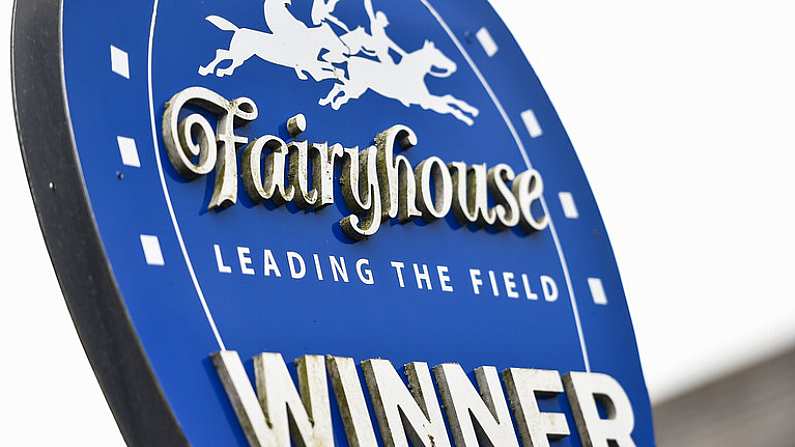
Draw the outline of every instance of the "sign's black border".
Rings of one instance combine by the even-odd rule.
[[[115,280],[96,227],[82,175],[68,115],[62,71],[61,13],[63,0],[15,0],[11,41],[11,70],[14,105],[18,134],[29,185],[44,238],[63,294],[86,353],[126,443],[131,446],[163,446],[176,447],[189,445],[166,400],[133,327]]]

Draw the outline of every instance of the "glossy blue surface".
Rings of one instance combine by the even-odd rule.
[[[459,66],[455,75],[445,79],[427,78],[430,90],[463,98],[482,112],[472,128],[455,119],[368,93],[337,111],[317,104],[334,82],[299,81],[293,71],[253,58],[229,78],[201,77],[197,71],[232,37],[203,20],[207,15],[220,14],[239,26],[265,30],[261,0],[174,2],[97,2],[65,0],[63,17],[64,67],[71,118],[86,185],[101,237],[132,321],[170,405],[190,442],[195,446],[246,445],[244,437],[208,357],[221,349],[204,311],[188,266],[192,268],[224,345],[247,359],[262,351],[281,352],[289,360],[308,353],[350,356],[360,360],[382,356],[397,366],[412,361],[461,363],[467,370],[486,365],[585,371],[587,357],[591,370],[615,376],[630,396],[636,415],[635,442],[642,446],[654,445],[650,407],[620,277],[599,211],[575,152],[545,92],[512,36],[485,0],[434,0],[430,2],[459,40],[503,106],[533,165],[543,176],[549,210],[568,266],[574,298],[569,295],[563,264],[550,229],[526,237],[516,232],[473,231],[448,218],[429,224],[386,224],[371,240],[352,244],[339,232],[338,221],[348,214],[338,189],[336,205],[315,213],[252,204],[241,188],[238,204],[220,212],[206,212],[212,178],[185,181],[172,169],[159,138],[164,103],[177,92],[194,85],[210,88],[230,98],[249,96],[259,105],[260,118],[237,131],[250,139],[270,133],[285,137],[284,120],[303,112],[310,123],[303,139],[367,146],[378,132],[398,123],[410,125],[419,137],[419,145],[406,154],[415,163],[435,155],[449,162],[509,164],[519,173],[527,168],[508,126],[478,77],[439,22],[420,0],[375,2],[390,17],[390,36],[409,51],[430,40]],[[487,271],[527,273],[536,292],[540,274],[554,278],[561,294],[555,303],[491,295],[488,283]],[[443,293],[435,280],[432,290],[418,290],[410,273],[400,289],[389,261],[416,263],[448,266],[455,293]],[[311,266],[311,254],[346,257],[352,282],[333,282],[327,262],[320,282]],[[158,236],[166,266],[150,266],[145,262],[139,238],[142,234]],[[117,146],[117,136],[135,139],[142,167],[123,166]],[[311,268],[305,279],[290,280],[284,255],[287,250],[302,254]],[[361,2],[344,0],[337,7],[338,16],[349,23],[366,24]],[[110,45],[129,53],[130,79],[118,75],[111,70]],[[282,271],[282,279],[262,275],[262,250],[272,249]],[[251,248],[256,276],[241,275],[235,251],[238,246]],[[353,272],[354,261],[369,258],[376,284],[362,285]],[[543,137],[531,138],[520,117],[526,109],[533,109],[544,131]],[[474,34],[485,26],[500,49],[492,58],[487,55]],[[557,195],[569,191],[575,199],[580,218],[566,219]],[[587,278],[600,278],[609,302],[599,306],[592,298]],[[157,149],[166,186],[188,257],[183,255],[161,181]],[[563,396],[544,402],[544,409],[565,411],[575,432],[568,401]],[[483,270],[484,290],[475,296],[469,281],[468,268]],[[232,274],[219,273],[212,245],[219,244]],[[336,405],[332,404],[338,445],[347,445]],[[294,0],[292,12],[308,20],[309,0]],[[580,446],[577,433],[552,445]],[[579,341],[574,302],[581,322],[584,345]],[[153,141],[150,93],[158,142]]]

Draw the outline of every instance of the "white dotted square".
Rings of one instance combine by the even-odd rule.
[[[527,110],[523,112],[522,111],[521,116],[522,120],[531,138],[537,138],[543,135],[543,130],[538,120],[536,115],[533,110]]]
[[[602,281],[598,278],[588,278],[588,283],[594,303],[598,305],[608,305],[608,300],[604,288]]]
[[[164,266],[165,263],[159,240],[156,236],[148,235],[140,235],[140,239],[146,261],[148,265],[155,266]]]
[[[564,215],[567,219],[579,219],[579,214],[573,195],[569,192],[560,192],[559,197]]]
[[[497,53],[499,48],[488,30],[484,27],[479,29],[476,34],[476,37],[480,43],[483,48],[485,52],[489,57],[493,57]]]
[[[112,70],[115,73],[127,79],[131,78],[130,77],[130,73],[129,60],[128,53],[112,45],[110,47]]]
[[[138,168],[141,166],[136,143],[134,139],[120,136],[116,138],[123,165]]]

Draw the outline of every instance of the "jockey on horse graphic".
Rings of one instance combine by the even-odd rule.
[[[214,72],[218,77],[231,76],[237,68],[254,56],[275,64],[294,69],[298,78],[302,80],[308,79],[307,74],[317,82],[340,77],[340,70],[334,67],[332,63],[343,63],[347,60],[348,48],[333,31],[327,23],[311,28],[293,16],[286,7],[291,4],[293,0],[265,0],[264,4],[265,20],[271,33],[245,28],[239,28],[228,20],[218,16],[208,16],[207,20],[223,31],[230,31],[234,33],[228,48],[217,50],[215,59],[207,65],[199,68],[199,75],[206,76]],[[226,61],[232,61],[228,67],[218,69],[218,65]],[[322,60],[317,59],[324,50]]]
[[[386,64],[395,64],[391,56],[390,51],[396,51],[401,57],[405,57],[407,53],[387,35],[386,29],[389,25],[389,21],[385,13],[381,11],[374,12],[372,0],[364,0],[364,5],[370,21],[370,26],[371,48],[375,53],[380,62]]]
[[[349,101],[357,99],[370,90],[382,96],[398,101],[407,107],[417,105],[424,109],[450,115],[471,126],[479,111],[467,103],[450,95],[439,96],[431,93],[425,83],[426,75],[445,79],[456,72],[458,66],[431,42],[426,40],[422,48],[412,52],[405,52],[386,32],[389,22],[385,12],[374,10],[372,0],[363,0],[369,21],[369,33],[361,26],[352,30],[333,14],[339,0],[314,0],[311,14],[312,28],[293,16],[288,7],[293,0],[265,0],[263,5],[268,32],[238,27],[220,16],[208,16],[207,20],[220,29],[234,33],[228,48],[217,50],[215,59],[207,65],[199,68],[199,74],[205,76],[212,74],[221,77],[233,75],[236,69],[255,56],[272,63],[293,69],[299,79],[306,80],[310,77],[317,82],[332,79],[337,81],[327,96],[319,101],[319,105],[329,105],[336,111]],[[340,36],[333,30],[331,23],[343,31]],[[232,61],[226,68],[217,68],[224,61]],[[347,77],[345,71],[335,65],[347,64]],[[398,62],[393,57],[393,53],[400,57]]]

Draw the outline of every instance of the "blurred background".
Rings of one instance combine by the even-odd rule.
[[[660,446],[794,446],[795,432],[795,289],[795,231],[795,26],[795,3],[774,0],[641,2],[626,0],[587,1],[491,0],[517,38],[542,81],[574,143],[598,201],[615,250],[630,305],[648,386],[655,405],[657,439]],[[0,0],[0,79],[0,127],[6,143],[0,151],[0,188],[3,192],[3,230],[0,235],[3,308],[0,312],[0,337],[5,343],[0,390],[0,417],[14,424],[1,424],[0,445],[13,445],[35,433],[36,445],[124,445],[83,352],[60,293],[35,216],[18,147],[11,100],[9,42],[12,0]]]

